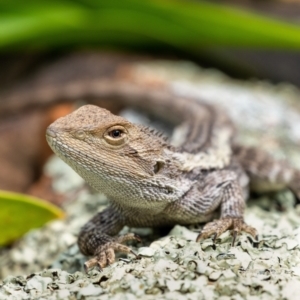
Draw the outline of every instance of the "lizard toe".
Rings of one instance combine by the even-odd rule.
[[[117,243],[123,243],[130,240],[135,240],[139,242],[141,242],[142,241],[140,237],[137,234],[133,233],[127,233],[129,234],[122,235],[116,238]]]
[[[244,223],[241,230],[249,234],[256,240],[258,240],[258,233],[256,229],[255,228]]]
[[[115,254],[113,249],[111,248],[106,249],[106,250],[99,253],[98,254],[98,255],[85,262],[84,267],[84,268],[87,273],[89,269],[95,266],[98,266],[101,272],[107,265],[108,265],[113,263],[115,260]]]
[[[213,241],[215,242],[218,237],[223,233],[228,230],[232,229],[232,234],[233,238],[232,242],[232,246],[234,246],[236,239],[237,236],[243,231],[249,234],[255,238],[256,240],[257,238],[257,230],[251,226],[245,224],[243,219],[241,218],[234,218],[226,217],[228,218],[224,218],[207,223],[199,234],[196,240],[198,242],[203,239],[207,238],[213,235]]]
[[[141,241],[141,238],[137,235],[133,233],[129,233],[113,239],[105,244],[98,247],[95,252],[94,257],[85,262],[84,267],[84,268],[86,272],[91,268],[97,265],[98,265],[99,269],[101,270],[107,266],[113,264],[115,261],[115,252],[130,253],[134,255],[135,257],[139,256],[129,247],[122,244],[121,243],[131,240],[134,240]]]
[[[196,240],[198,242],[202,239],[204,239],[214,235],[213,238],[214,241],[224,232],[228,230],[232,225],[232,219],[230,218],[226,218],[218,220],[217,220],[210,222],[205,225],[203,229],[199,234]]]

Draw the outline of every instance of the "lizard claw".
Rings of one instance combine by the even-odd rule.
[[[84,269],[87,273],[89,269],[95,266],[99,266],[100,272],[105,267],[115,262],[115,252],[130,253],[134,255],[137,259],[138,256],[131,248],[122,244],[122,243],[127,241],[130,240],[136,240],[140,242],[141,238],[137,235],[133,233],[128,233],[130,234],[123,235],[119,237],[115,238],[108,242],[103,245],[99,246],[96,250],[94,254],[95,256],[84,263]]]
[[[255,238],[256,240],[257,238],[257,233],[256,229],[244,223],[243,219],[241,218],[226,217],[206,224],[203,229],[199,234],[196,240],[198,242],[202,239],[208,238],[208,237],[213,235],[213,242],[215,243],[216,239],[223,233],[228,230],[232,229],[232,235],[233,237],[232,246],[234,246],[236,239],[237,235],[241,233],[243,231],[249,234]]]

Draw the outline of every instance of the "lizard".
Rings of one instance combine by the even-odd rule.
[[[212,236],[214,242],[224,231],[231,230],[233,247],[238,234],[245,232],[257,239],[258,233],[255,228],[245,223],[243,216],[250,183],[263,183],[267,189],[274,190],[288,187],[295,193],[296,197],[300,198],[300,171],[289,165],[286,161],[274,159],[270,154],[258,148],[240,145],[235,142],[236,128],[224,111],[217,107],[197,100],[177,97],[164,97],[163,92],[148,100],[124,98],[122,101],[129,105],[146,110],[180,127],[183,138],[179,141],[166,139],[161,133],[146,126],[137,125],[98,106],[89,104],[81,107],[70,114],[58,119],[46,129],[46,138],[54,153],[68,164],[94,188],[108,196],[110,204],[106,209],[96,214],[81,230],[78,237],[78,247],[85,256],[92,256],[85,263],[85,270],[97,265],[101,269],[115,261],[115,252],[136,253],[123,243],[131,239],[140,241],[140,237],[133,233],[117,236],[124,225],[132,227],[155,227],[179,224],[184,225],[206,223],[198,236],[196,242]],[[214,219],[216,213],[220,214],[218,219]]]

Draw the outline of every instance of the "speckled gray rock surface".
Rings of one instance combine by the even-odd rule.
[[[260,234],[259,243],[253,243],[250,237],[244,234],[239,237],[236,247],[230,248],[231,237],[228,232],[222,234],[214,246],[210,238],[199,244],[195,242],[198,228],[175,226],[166,237],[149,229],[134,229],[124,228],[123,232],[131,230],[142,236],[144,243],[131,245],[142,257],[138,260],[131,256],[124,257],[101,272],[95,269],[86,274],[83,272],[82,265],[85,259],[79,252],[76,243],[76,235],[79,229],[95,212],[103,209],[108,204],[105,197],[90,190],[79,176],[57,158],[51,158],[44,171],[54,178],[53,184],[56,190],[67,194],[70,200],[64,206],[68,217],[64,220],[52,222],[40,229],[31,231],[10,249],[0,249],[0,275],[3,279],[0,283],[0,299],[137,299],[218,299],[222,300],[237,299],[300,299],[300,206],[293,207],[293,195],[288,191],[250,201],[245,214],[246,222],[256,227]],[[277,157],[287,157],[300,167],[299,146],[300,142],[299,91],[293,87],[286,85],[273,86],[267,83],[232,80],[216,71],[204,71],[188,63],[156,62],[136,65],[135,74],[137,81],[148,81],[167,82],[176,93],[196,97],[224,105],[238,125],[241,133],[239,137],[243,142],[258,144],[270,151]],[[127,110],[126,115],[133,116]],[[141,121],[147,122],[144,116]]]

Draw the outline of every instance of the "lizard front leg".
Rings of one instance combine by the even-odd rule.
[[[86,270],[96,265],[101,269],[115,261],[115,251],[118,252],[131,253],[137,256],[130,248],[122,244],[124,242],[130,240],[136,240],[140,241],[140,238],[136,235],[132,233],[117,237],[112,237],[120,231],[125,224],[121,216],[112,207],[108,207],[103,211],[94,216],[88,223],[83,226],[79,234],[78,241],[78,245],[81,252],[85,255],[93,257],[84,264]]]
[[[243,219],[245,204],[241,187],[236,179],[228,180],[220,184],[223,185],[222,193],[220,207],[221,205],[221,217],[219,220],[215,220],[206,224],[200,234],[198,235],[197,240],[198,241],[203,238],[206,238],[212,235],[214,240],[227,230],[232,229],[232,233],[233,237],[232,246],[234,246],[236,238],[239,233],[243,231],[248,233],[255,238],[257,237],[257,233],[256,229],[246,224]]]
[[[196,183],[183,199],[173,204],[169,209],[168,214],[173,215],[179,211],[180,213],[177,217],[178,221],[187,223],[192,220],[193,223],[207,221],[213,216],[213,212],[220,208],[220,219],[207,223],[204,227],[201,233],[197,236],[197,241],[203,238],[206,238],[213,235],[214,240],[224,232],[231,229],[233,234],[233,246],[235,241],[237,234],[244,231],[256,237],[257,233],[254,228],[245,224],[243,218],[245,205],[245,201],[242,188],[238,180],[239,179],[237,173],[230,170],[216,170],[205,173],[205,172],[198,178]]]

